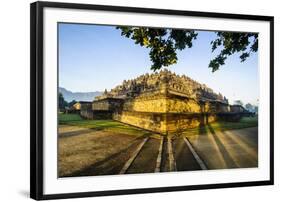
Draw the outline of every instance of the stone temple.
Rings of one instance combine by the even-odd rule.
[[[212,89],[208,88],[205,84],[201,84],[184,75],[180,76],[165,69],[157,73],[143,75],[131,80],[124,80],[122,84],[117,86],[109,91],[106,90],[101,96],[96,97],[92,104],[82,105],[80,113],[82,117],[90,119],[111,119],[159,133],[166,134],[174,133],[187,128],[193,128],[216,121],[221,119],[225,121],[238,121],[246,112],[243,107],[236,105],[229,105],[227,100],[223,95],[215,93]]]

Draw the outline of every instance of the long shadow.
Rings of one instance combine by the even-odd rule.
[[[163,144],[161,158],[160,166],[160,170],[161,172],[165,172],[169,170],[168,167],[168,161],[167,146],[167,138],[165,135],[163,138]]]
[[[204,124],[200,124],[198,128],[198,131],[199,135],[207,135],[207,130],[205,125]]]
[[[150,133],[147,133],[143,135],[134,139],[132,143],[130,145],[123,149],[102,160],[88,166],[84,168],[77,171],[73,172],[72,173],[60,176],[61,177],[67,177],[84,176],[103,175],[114,174],[118,174],[117,172],[115,173],[109,172],[111,173],[100,173],[100,171],[99,167],[111,160],[112,160],[115,158],[117,158],[128,151],[128,150],[139,142],[139,141],[137,140],[142,139],[151,135]],[[115,165],[112,165],[112,169],[114,170]]]
[[[59,133],[59,138],[63,138],[77,136],[90,133],[90,132],[97,131],[95,130],[89,129],[86,129],[82,130],[74,131]]]
[[[247,160],[248,162],[246,166],[243,167],[252,167],[257,166],[257,160],[258,162],[257,155],[256,155],[250,152],[249,151],[248,149],[251,149],[254,151],[253,147],[250,147],[249,144],[248,144],[241,139],[241,136],[238,140],[233,137],[232,135],[226,134],[225,137],[233,144],[235,144],[239,146],[239,151],[244,152],[242,153],[248,154],[243,158],[247,158],[249,160]],[[247,148],[244,147],[249,147]]]
[[[113,128],[120,129],[124,129],[123,127],[119,126],[112,126],[108,127],[102,126],[94,126],[96,127],[86,128],[82,130],[75,131],[65,132],[59,134],[59,138],[64,138],[68,137],[77,136],[85,134],[96,131],[102,131],[106,129],[107,128]],[[143,134],[145,135],[149,134],[147,133]],[[132,130],[134,130],[133,128]]]
[[[253,140],[247,139],[247,138],[243,136],[239,136],[239,139],[245,144],[250,146],[248,147],[253,147],[254,148],[258,146],[257,144],[258,142],[258,135],[255,135],[255,138]],[[230,131],[225,131],[228,132],[232,132]],[[258,133],[257,131],[256,133]]]
[[[201,115],[199,119],[200,123],[198,129],[198,131],[199,135],[207,135],[207,131],[205,122],[205,118],[204,115]]]
[[[228,168],[235,168],[239,167],[233,159],[229,153],[224,145],[218,137],[214,130],[210,124],[207,124],[209,130],[213,136],[214,139],[216,144],[218,147]]]

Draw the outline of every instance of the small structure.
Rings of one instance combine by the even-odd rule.
[[[71,106],[69,112],[72,113],[80,113],[82,109],[83,110],[84,110],[90,107],[91,109],[92,102],[86,101],[79,101],[77,102]]]
[[[91,106],[92,102],[86,101],[80,101],[76,102],[73,106],[72,104],[72,109],[75,110],[80,111],[81,109],[86,107],[87,109],[87,106]]]
[[[78,102],[75,103],[75,104],[71,106],[72,109],[76,111],[80,111],[81,107],[81,104]]]
[[[230,111],[235,113],[239,113],[248,112],[243,106],[239,105],[231,105],[230,107]]]

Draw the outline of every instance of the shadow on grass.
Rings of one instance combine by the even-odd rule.
[[[200,124],[198,128],[198,134],[201,135],[207,135],[207,130],[206,125],[202,124]]]
[[[81,130],[66,132],[61,133],[59,134],[59,138],[64,138],[76,136],[87,134],[92,133],[90,132],[102,131],[106,129],[111,129],[109,128],[115,129],[119,127],[109,127],[97,126],[99,127],[85,128]],[[127,129],[125,130],[129,130],[131,129]]]
[[[113,132],[118,132],[122,133],[125,132],[129,133],[140,132],[144,130],[135,127],[126,125],[112,120],[81,120],[83,121],[76,120],[78,121],[61,122],[58,124],[62,124],[74,126],[91,129],[96,131],[100,131],[105,130]]]
[[[79,130],[75,131],[65,132],[59,133],[59,138],[64,138],[76,136],[87,134],[88,134],[93,131],[90,130],[92,129],[82,129],[84,130]]]

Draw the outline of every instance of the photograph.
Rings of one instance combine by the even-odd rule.
[[[57,22],[57,70],[58,74],[57,89],[57,132],[57,178],[110,175],[149,174],[168,172],[203,172],[207,170],[216,170],[217,174],[228,169],[246,169],[259,167],[259,102],[260,98],[259,39],[259,33],[217,30],[184,29],[165,27],[151,27],[128,25],[112,25],[64,22]]]

